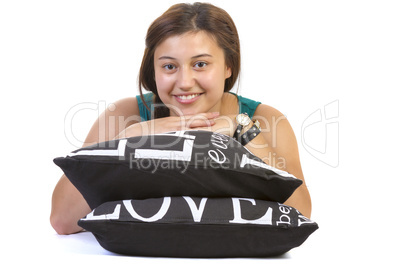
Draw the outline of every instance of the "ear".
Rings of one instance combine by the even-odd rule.
[[[230,76],[231,78],[232,72],[231,68],[226,66],[225,75],[225,79],[229,78]]]

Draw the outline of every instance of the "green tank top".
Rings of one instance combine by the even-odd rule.
[[[240,113],[246,113],[248,114],[250,118],[252,118],[258,105],[261,103],[247,98],[245,98],[239,95],[229,92],[230,93],[236,96],[237,96],[238,100]],[[141,99],[140,95],[136,96],[138,104],[140,115],[142,121],[146,121],[151,120],[151,111],[148,110],[145,105]],[[147,105],[151,110],[152,108],[152,102],[154,94],[152,93],[148,93],[143,95],[145,101]]]

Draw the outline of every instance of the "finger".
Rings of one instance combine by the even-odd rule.
[[[207,128],[212,126],[216,124],[217,123],[213,120],[209,119],[190,119],[186,124],[188,128],[194,128],[207,127]]]
[[[219,117],[220,115],[220,113],[218,112],[208,112],[210,113],[206,113],[206,117],[210,119]]]
[[[207,113],[203,113],[191,115],[187,115],[183,117],[185,118],[183,119],[188,120],[194,119],[192,120],[199,119],[213,119],[219,117],[220,113],[218,112],[209,112]]]

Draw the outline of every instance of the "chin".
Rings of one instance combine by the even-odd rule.
[[[200,113],[200,112],[192,110],[183,110],[182,109],[181,114],[185,116],[190,115],[194,115]]]
[[[202,111],[199,111],[201,110],[194,107],[183,107],[175,106],[177,107],[173,110],[173,114],[175,114],[179,116],[193,115],[195,114],[202,113]]]

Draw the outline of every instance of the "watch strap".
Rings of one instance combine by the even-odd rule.
[[[255,123],[254,123],[251,128],[244,133],[240,136],[240,143],[244,146],[247,144],[257,136],[261,131],[259,125],[258,125]]]
[[[235,130],[233,137],[235,140],[240,141],[240,135],[243,128],[243,126],[239,124]]]

